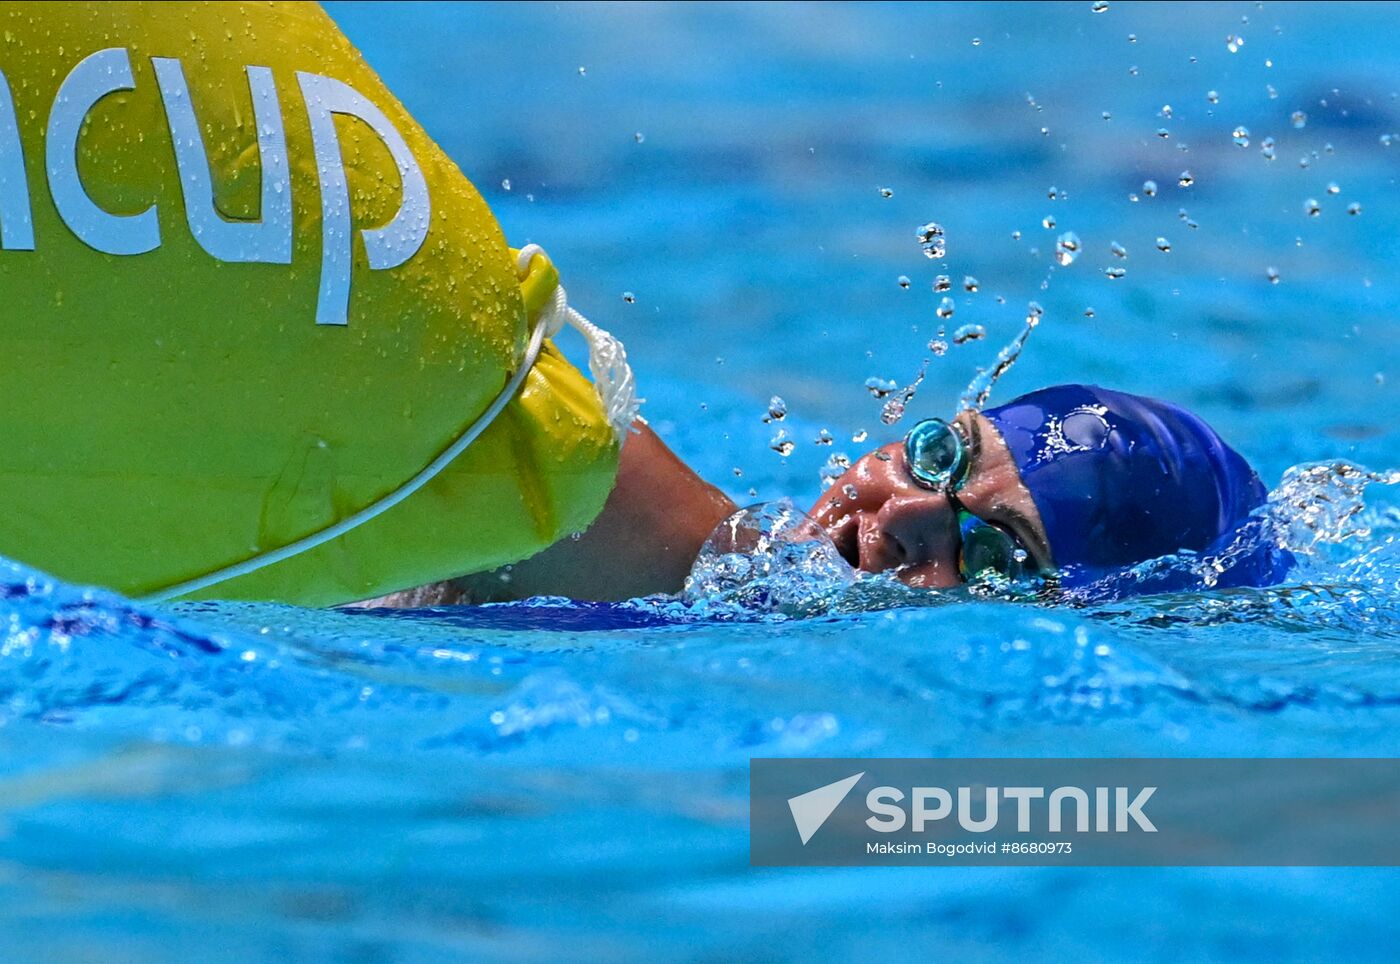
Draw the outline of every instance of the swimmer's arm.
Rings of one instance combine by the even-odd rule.
[[[735,510],[734,504],[715,487],[705,482],[667,447],[644,422],[637,421],[621,452],[617,481],[598,518],[578,539],[566,538],[529,559],[495,571],[471,575],[394,594],[361,605],[424,606],[502,601],[540,595],[560,595],[583,600],[618,600],[654,593],[678,592],[703,542],[720,522]]]

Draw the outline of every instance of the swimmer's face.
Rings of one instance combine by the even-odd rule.
[[[843,474],[811,510],[812,517],[830,534],[840,552],[850,563],[867,572],[893,571],[908,586],[941,589],[958,585],[961,541],[958,511],[945,492],[919,486],[909,474],[902,441],[868,453]],[[968,442],[970,466],[964,482],[954,495],[964,510],[1013,534],[1029,554],[1033,566],[1050,569],[1053,562],[1039,513],[998,430],[980,414],[962,412],[955,421]]]

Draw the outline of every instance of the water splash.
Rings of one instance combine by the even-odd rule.
[[[788,498],[746,507],[722,522],[704,544],[686,581],[682,599],[689,606],[741,614],[773,614],[785,616],[808,616],[825,612],[834,598],[854,581],[854,574],[827,533]]]

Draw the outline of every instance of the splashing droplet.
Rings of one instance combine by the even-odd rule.
[[[1121,267],[1112,267],[1105,269],[1105,275],[1109,278],[1115,280],[1120,279],[1126,275],[1126,269]]]
[[[942,226],[934,222],[929,222],[918,228],[917,237],[924,254],[927,258],[937,260],[946,256],[946,240]]]
[[[1322,210],[1318,201],[1314,198],[1310,198],[1305,201],[1304,207],[1306,214],[1310,217],[1317,217],[1321,215]]]
[[[1073,263],[1081,251],[1081,243],[1077,234],[1071,231],[1060,235],[1056,243],[1056,261],[1062,266],[1067,266]]]
[[[1121,259],[1126,259],[1128,255],[1127,249],[1122,245],[1115,241],[1110,243],[1110,250],[1113,255]]]
[[[941,300],[936,310],[937,316],[941,319],[949,319],[954,313],[955,309],[955,305],[952,299],[945,296]]]
[[[1192,186],[1194,182],[1194,175],[1188,170],[1183,170],[1178,177],[1178,185],[1183,188],[1188,188]]]
[[[1290,119],[1295,129],[1302,129],[1306,126],[1307,120],[1307,114],[1300,110],[1296,110],[1291,115]]]
[[[1340,186],[1335,182],[1329,182],[1326,188],[1326,192],[1330,195],[1336,195],[1340,193]]]
[[[936,356],[941,357],[945,355],[949,347],[947,342],[941,339],[934,339],[929,342],[927,347],[932,354]]]
[[[968,324],[960,327],[954,332],[952,341],[956,345],[961,345],[980,340],[986,336],[986,330],[982,325],[976,324]]]
[[[893,190],[887,187],[880,187],[878,190],[881,197],[886,199],[891,198],[894,196]]]
[[[1230,34],[1226,39],[1226,46],[1228,51],[1233,54],[1238,52],[1245,44],[1245,39],[1242,35]]]
[[[933,286],[934,291],[940,293],[949,291],[952,287],[951,278],[947,275],[938,275],[935,279]]]
[[[1147,180],[1143,182],[1142,190],[1143,194],[1148,197],[1155,197],[1158,190],[1158,184],[1153,180]]]
[[[1091,12],[1095,14],[1101,14],[1107,12],[1110,7],[1108,0],[1094,0],[1091,5]]]
[[[1277,285],[1281,279],[1278,270],[1273,267],[1268,267],[1266,270],[1266,276],[1270,284]]]
[[[795,449],[795,444],[788,435],[785,430],[781,429],[770,440],[769,445],[770,449],[776,452],[781,456],[785,458],[789,456]]]
[[[1235,144],[1242,148],[1248,148],[1250,141],[1250,133],[1247,127],[1240,125],[1235,127],[1232,136]]]
[[[1042,224],[1045,229],[1050,230],[1054,229],[1056,226],[1056,220],[1053,215],[1047,215],[1042,220]]]
[[[622,300],[628,304],[634,304],[636,300],[635,294],[630,291],[624,291],[622,294]]]
[[[814,444],[824,446],[832,444],[834,438],[831,432],[825,428],[821,428],[814,440]]]
[[[904,275],[900,275],[897,280],[899,287],[906,290],[910,288],[911,282],[909,278]]]
[[[1362,205],[1358,202],[1351,202],[1347,208],[1347,213],[1352,216],[1360,215],[1362,211]]]
[[[765,424],[784,420],[788,412],[787,405],[784,399],[779,396],[775,395],[770,398],[768,409],[762,420]]]
[[[1156,246],[1158,250],[1164,253],[1169,253],[1172,247],[1168,239],[1159,236],[1156,240]]]
[[[1208,102],[1212,104],[1218,104],[1220,95],[1216,90],[1209,90],[1206,95]]]

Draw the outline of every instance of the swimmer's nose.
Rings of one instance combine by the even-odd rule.
[[[853,565],[870,572],[899,569],[901,578],[916,585],[943,586],[956,584],[956,516],[945,494],[923,488],[913,482],[905,467],[902,443],[894,443],[863,457],[842,476],[812,510],[813,517],[829,531],[839,550]]]
[[[955,585],[958,581],[956,573],[957,531],[956,515],[945,495],[933,492],[922,492],[912,495],[895,495],[886,501],[875,515],[875,536],[883,545],[888,561],[882,568],[897,568],[903,581],[930,587]]]

